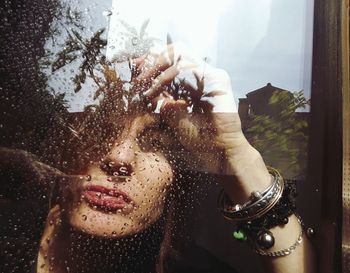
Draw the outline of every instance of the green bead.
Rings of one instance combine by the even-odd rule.
[[[237,230],[233,232],[233,236],[236,240],[241,241],[246,241],[247,239],[247,237],[245,233],[243,233],[245,232],[241,230]]]

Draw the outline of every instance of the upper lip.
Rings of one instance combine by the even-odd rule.
[[[99,185],[90,185],[84,188],[85,191],[93,191],[98,192],[111,196],[115,197],[122,196],[124,200],[125,201],[129,203],[133,201],[132,200],[127,193],[124,192],[119,189],[113,188],[109,188]]]

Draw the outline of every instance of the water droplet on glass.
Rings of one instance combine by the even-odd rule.
[[[122,210],[123,213],[130,213],[134,208],[135,207],[131,204],[127,204]]]
[[[123,166],[119,168],[119,172],[123,175],[124,173],[124,175],[127,174],[127,170],[128,171],[126,167],[124,166]]]
[[[104,14],[102,15],[108,17],[112,15],[114,13],[110,10],[106,10],[105,12],[104,10],[102,14]]]
[[[109,162],[108,165],[109,167],[113,167],[115,164],[115,162]]]
[[[138,37],[133,37],[131,41],[133,46],[134,46],[138,45],[139,41]]]

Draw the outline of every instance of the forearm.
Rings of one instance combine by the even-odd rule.
[[[297,246],[295,250],[290,254],[286,256],[282,257],[262,257],[266,272],[271,273],[312,273],[316,272],[315,266],[315,262],[314,251],[307,237],[304,232],[301,244]],[[270,230],[273,234],[275,238],[275,245],[268,251],[278,251],[289,248],[291,246],[296,242],[300,234],[301,227],[295,215],[290,215],[288,224],[281,226],[275,227]]]
[[[220,178],[226,193],[233,202],[239,204],[245,203],[248,199],[253,191],[258,191],[262,192],[271,185],[271,177],[261,156],[254,148],[248,145],[242,145],[240,149],[237,149],[228,154],[227,158],[226,175]],[[290,255],[282,257],[262,257],[267,272],[272,273],[280,272],[286,273],[290,272],[297,273],[311,273],[315,271],[314,266],[314,257],[313,250],[306,236],[303,236],[303,240]],[[300,235],[301,227],[295,215],[291,215],[287,224],[270,229],[275,239],[275,245],[267,251],[272,252],[287,249],[295,243]]]
[[[241,204],[247,201],[253,191],[258,191],[262,192],[271,185],[271,177],[263,160],[259,152],[255,149],[245,140],[233,150],[226,152],[223,171],[223,175],[220,177],[220,181],[230,199],[237,203]]]

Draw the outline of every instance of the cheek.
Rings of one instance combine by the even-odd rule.
[[[145,176],[141,177],[142,181],[145,185],[148,190],[153,191],[158,191],[162,192],[170,186],[173,181],[174,177],[173,171],[169,163],[162,155],[152,154],[147,160],[145,165]]]
[[[151,154],[146,157],[140,162],[138,167],[143,166],[139,169],[142,170],[138,175],[138,179],[143,189],[143,194],[139,195],[142,199],[143,207],[150,210],[159,208],[164,206],[164,203],[168,188],[169,188],[173,181],[174,177],[173,171],[169,163],[160,155],[155,154]]]

